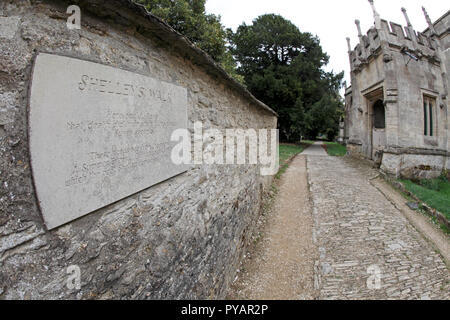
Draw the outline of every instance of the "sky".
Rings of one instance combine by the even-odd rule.
[[[346,37],[350,37],[353,49],[359,41],[355,22],[355,18],[360,20],[363,34],[365,34],[374,23],[371,7],[367,0],[312,0],[308,1],[304,0],[206,0],[206,11],[221,16],[222,25],[235,31],[241,23],[251,24],[254,19],[262,14],[271,13],[279,14],[292,22],[303,32],[309,32],[319,37],[324,50],[330,57],[330,62],[325,70],[338,72],[345,71],[345,79],[350,85],[350,70]],[[423,31],[428,27],[422,11],[422,5],[426,8],[433,22],[440,18],[450,9],[448,3],[444,0],[375,0],[375,6],[382,19],[398,23],[406,27],[406,22],[401,8],[406,7],[411,22],[415,30]]]

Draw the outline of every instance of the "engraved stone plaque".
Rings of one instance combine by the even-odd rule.
[[[187,89],[124,70],[77,59],[41,53],[36,58],[31,85],[29,117],[29,130],[32,171],[37,194],[43,216],[48,229],[55,228],[186,171],[188,166],[173,164],[171,160],[172,149],[177,142],[170,142],[172,131],[187,128]]]

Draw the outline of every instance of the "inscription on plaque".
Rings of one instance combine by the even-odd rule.
[[[176,142],[171,142],[170,137],[174,130],[187,127],[187,92],[184,88],[135,73],[86,61],[55,55],[41,53],[37,56],[34,67],[30,96],[29,127],[31,162],[35,186],[42,213],[47,227],[51,229],[62,225],[186,171],[188,166],[172,164],[171,152]]]

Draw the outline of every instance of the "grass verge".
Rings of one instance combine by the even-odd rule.
[[[324,147],[328,154],[328,155],[332,156],[341,157],[345,156],[347,153],[347,148],[344,146],[338,143],[332,142],[324,142]]]
[[[413,194],[422,201],[434,209],[444,214],[449,221],[450,219],[450,182],[444,177],[428,180],[422,180],[415,182],[408,180],[400,180],[403,184],[407,190]]]
[[[287,144],[280,144],[279,152],[280,158],[280,167],[279,171],[275,177],[278,181],[281,177],[287,169],[289,165],[290,160],[295,156],[301,153],[307,147],[312,143],[301,142],[303,143],[301,145]]]
[[[431,207],[429,204],[424,203],[424,201],[420,199],[418,197],[415,193],[411,192],[406,186],[405,181],[412,182],[408,180],[403,180],[391,179],[384,176],[386,182],[390,185],[401,194],[403,198],[405,198],[408,202],[415,203],[419,202],[419,207],[416,211],[423,215],[425,217],[429,219],[432,223],[440,228],[446,235],[450,235],[450,228],[441,221],[437,217],[434,213],[429,210],[433,208],[436,212],[437,209]],[[422,205],[420,202],[422,201]],[[428,208],[424,207],[427,206]]]

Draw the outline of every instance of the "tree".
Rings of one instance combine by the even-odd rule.
[[[343,73],[337,75],[325,72],[322,68],[329,62],[329,57],[322,49],[318,38],[309,33],[303,33],[293,24],[279,15],[267,14],[259,17],[253,21],[252,25],[242,24],[231,38],[231,51],[239,64],[238,73],[243,76],[248,89],[259,99],[279,113],[280,139],[293,142],[297,141],[303,136],[314,138],[320,133],[328,133],[331,137],[337,129],[339,120],[336,116],[342,108],[342,102],[339,95]]]
[[[306,116],[308,117],[308,127],[306,131],[309,137],[314,138],[321,134],[327,135],[329,140],[334,140],[337,136],[339,132],[339,122],[343,114],[342,107],[342,101],[339,99],[333,98],[329,95],[325,95],[324,97],[314,104],[311,107],[308,111]]]
[[[243,78],[236,74],[236,64],[232,56],[227,47],[227,36],[230,32],[221,25],[220,17],[213,14],[207,14],[205,8],[205,0],[137,0],[139,3],[144,4],[147,10],[165,21],[177,31],[185,36],[191,41],[208,54],[228,72],[231,76],[235,77],[238,81],[243,82]]]

